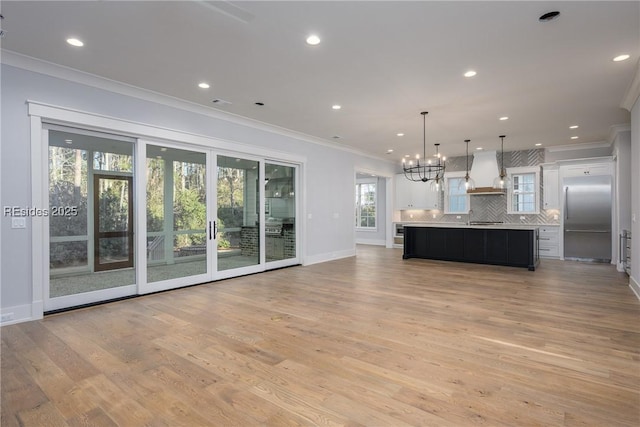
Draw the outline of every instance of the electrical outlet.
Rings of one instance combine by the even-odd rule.
[[[14,319],[14,313],[5,313],[7,314],[2,314],[0,318],[0,322],[2,322],[2,323],[10,321]]]
[[[461,217],[462,216],[458,215],[457,214],[456,219],[461,219]]]
[[[524,220],[527,218],[524,216],[520,216],[520,220]]]
[[[558,220],[559,218],[560,217],[556,214],[554,214],[553,217],[554,220]]]

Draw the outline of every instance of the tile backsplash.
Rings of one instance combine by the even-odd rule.
[[[411,210],[400,212],[400,220],[404,222],[416,221],[421,222],[464,223],[468,221],[483,221],[502,222],[512,224],[559,224],[558,211],[541,209],[540,214],[507,214],[507,195],[475,195],[470,197],[471,218],[465,214],[444,214],[443,210]],[[544,162],[544,150],[528,150],[509,152],[504,152],[504,160],[505,168],[512,167],[537,166]],[[464,171],[466,164],[465,157],[455,157],[447,160],[447,171]],[[542,195],[544,191],[541,178],[540,205],[542,207]],[[444,194],[441,194],[440,206],[444,206]]]

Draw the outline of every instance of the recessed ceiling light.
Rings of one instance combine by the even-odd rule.
[[[82,41],[76,38],[69,38],[66,40],[68,44],[69,44],[76,47],[81,47],[85,44]]]
[[[573,125],[568,128],[572,129],[576,129],[580,126],[576,125]]]
[[[477,72],[473,70],[470,70],[464,73],[465,78],[466,77],[473,77],[477,75]]]
[[[207,89],[211,87],[210,86],[209,84],[205,82],[202,82],[198,84],[198,88],[199,87],[203,89]]]
[[[319,44],[321,40],[320,39],[317,35],[311,35],[307,37],[306,42],[307,44],[312,45],[317,45]]]
[[[535,146],[540,146],[543,144],[539,143],[536,143]]]
[[[499,120],[502,121],[508,120],[510,118],[507,116],[502,116],[504,117],[500,117]]]
[[[337,105],[333,105],[332,108],[332,109],[336,110],[340,110],[341,109],[341,105],[335,104]]]
[[[407,154],[403,157],[408,158],[412,156],[408,154]]]
[[[476,147],[476,150],[481,151],[479,150],[483,150],[483,148],[481,147]]]
[[[393,153],[394,150],[393,149],[389,149],[385,152],[388,154]]]
[[[577,136],[571,136],[571,139],[574,140],[580,138]]]
[[[626,54],[622,54],[622,55],[617,56],[613,58],[613,61],[618,62],[626,60],[630,58],[630,55]]]
[[[397,133],[397,136],[400,137],[404,136],[406,134],[402,133]]]

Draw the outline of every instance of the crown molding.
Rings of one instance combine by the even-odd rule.
[[[619,134],[623,132],[630,132],[631,128],[630,124],[617,124],[619,125],[614,125],[610,126],[607,141],[611,144],[613,143],[618,135]]]
[[[636,65],[636,71],[633,79],[628,87],[624,97],[621,104],[621,108],[631,111],[640,96],[640,60]]]
[[[0,49],[0,63],[33,72],[92,87],[110,92],[143,100],[221,120],[259,130],[350,153],[361,156],[389,163],[394,163],[393,161],[352,148],[339,145],[334,142],[275,125],[209,107],[167,95],[81,71],[65,66],[42,60],[4,49]]]
[[[548,152],[553,152],[574,151],[591,149],[602,148],[610,148],[612,143],[605,141],[595,142],[588,143],[567,145],[555,146],[549,147],[545,149]]]

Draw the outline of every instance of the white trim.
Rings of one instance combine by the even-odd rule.
[[[445,172],[443,185],[444,191],[444,214],[468,214],[470,207],[470,202],[469,193],[466,194],[466,211],[451,211],[449,207],[450,202],[449,201],[449,179],[465,178],[466,174],[466,171],[457,171],[455,172]]]
[[[352,249],[335,252],[325,253],[311,256],[307,256],[303,265],[308,266],[315,264],[349,257],[356,256],[356,252],[355,247]]]
[[[630,275],[629,282],[629,286],[632,290],[638,299],[640,300],[640,283],[631,276]]]
[[[49,249],[49,234],[48,230],[49,224],[48,217],[44,216],[31,217],[31,243],[32,249],[31,253],[32,295],[31,319],[39,319],[43,318],[44,306],[43,301],[48,300],[48,291],[49,260],[44,257]],[[31,180],[31,200],[32,206],[49,207],[48,196],[48,173],[48,159],[43,154],[49,152],[44,148],[48,141],[48,132],[43,129],[40,117],[31,116],[30,122]]]
[[[386,240],[382,239],[368,239],[356,238],[356,244],[372,245],[381,246],[386,246]]]
[[[594,142],[579,144],[566,145],[554,146],[544,149],[548,152],[553,152],[574,151],[591,149],[600,148],[608,148],[611,146],[611,142],[602,141],[598,142]]]
[[[2,318],[8,315],[9,319],[0,323],[0,326],[5,326],[35,320],[42,319],[42,301],[35,301],[31,304],[22,305],[18,306],[6,307],[0,310],[0,314]]]
[[[138,139],[133,146],[133,196],[134,210],[133,214],[134,238],[134,261],[135,273],[136,293],[141,294],[147,290],[147,202],[147,175],[146,140],[142,139]]]
[[[517,167],[507,168],[506,170],[508,178],[511,180],[512,186],[511,188],[507,189],[507,214],[520,215],[536,215],[540,214],[540,166],[536,166],[532,167]],[[534,174],[534,196],[535,204],[534,211],[520,212],[522,211],[514,211],[512,206],[513,198],[513,181],[512,176],[521,174]]]
[[[49,123],[67,125],[73,127],[82,126],[94,130],[110,133],[118,133],[138,138],[157,139],[161,141],[180,142],[201,147],[209,147],[221,151],[227,151],[231,153],[245,153],[249,155],[264,157],[276,157],[293,162],[303,162],[307,157],[282,151],[268,150],[243,142],[221,139],[144,123],[92,113],[85,112],[65,107],[46,104],[27,99],[29,115],[42,117],[44,122]]]
[[[636,67],[636,71],[634,77],[626,91],[623,99],[620,106],[630,112],[640,96],[640,63],[638,63]]]
[[[46,310],[51,311],[100,302],[136,295],[136,285],[134,284],[99,290],[52,298],[48,300]]]
[[[292,130],[227,112],[220,111],[216,109],[167,95],[123,83],[49,62],[37,59],[8,50],[2,48],[1,62],[7,65],[77,83],[115,93],[191,112],[236,124],[292,138],[342,151],[348,152],[365,157],[392,163],[389,159],[367,153],[330,141]]]

